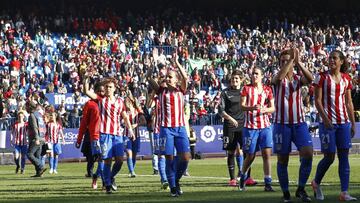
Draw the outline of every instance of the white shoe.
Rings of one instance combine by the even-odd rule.
[[[57,170],[54,170],[53,172],[54,174],[58,174]]]
[[[53,174],[54,172],[54,170],[52,169],[50,169],[49,174]]]
[[[318,200],[324,200],[324,196],[322,191],[320,185],[318,185],[315,181],[314,179],[311,183],[312,188],[314,192],[314,197]]]
[[[357,198],[350,196],[351,195],[347,192],[341,192],[339,198],[340,201],[357,201]]]

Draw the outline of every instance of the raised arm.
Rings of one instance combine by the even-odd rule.
[[[271,82],[276,85],[282,80],[283,80],[290,69],[294,64],[295,57],[294,56],[294,49],[291,49],[290,52],[290,59],[281,67],[280,68],[279,72],[272,78]],[[280,59],[278,60],[281,60],[281,56]],[[288,51],[287,49],[286,51]],[[280,63],[282,63],[281,61]]]
[[[159,85],[153,78],[152,75],[155,64],[152,64],[148,69],[146,74],[146,78],[149,83],[150,87],[156,91],[154,92],[157,92],[160,86]]]
[[[313,82],[314,78],[312,74],[310,72],[300,60],[300,53],[298,49],[295,49],[295,60],[294,62],[296,66],[300,69],[303,74],[303,77],[301,79],[302,84],[305,85],[311,84]]]
[[[83,93],[92,99],[97,99],[97,94],[90,90],[89,85],[89,79],[90,78],[86,77],[83,84]]]
[[[182,78],[181,79],[181,85],[180,87],[183,92],[185,92],[187,89],[188,77],[186,72],[182,65],[181,65],[178,60],[178,56],[176,53],[175,57],[175,61],[179,71]]]

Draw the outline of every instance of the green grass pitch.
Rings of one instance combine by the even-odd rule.
[[[225,158],[216,158],[191,161],[189,171],[191,176],[182,178],[182,188],[184,193],[181,197],[175,198],[171,198],[168,191],[160,189],[160,185],[159,176],[152,176],[151,162],[149,160],[137,162],[136,168],[137,178],[129,178],[127,175],[127,167],[125,161],[120,173],[117,177],[116,181],[120,189],[111,195],[104,194],[106,193],[100,189],[94,190],[91,187],[91,179],[84,177],[85,171],[85,163],[59,163],[58,175],[52,175],[46,172],[43,178],[34,179],[29,177],[35,172],[33,166],[28,164],[24,175],[14,174],[15,166],[0,166],[0,202],[103,202],[217,202],[249,202],[254,203],[281,202],[282,193],[277,182],[276,167],[276,157],[272,157],[272,175],[276,192],[272,193],[267,193],[263,192],[263,181],[262,162],[261,157],[257,157],[252,168],[252,177],[259,181],[259,185],[254,187],[247,187],[247,191],[243,192],[238,191],[236,187],[231,187],[227,186],[228,178]],[[338,163],[336,160],[324,178],[323,184],[323,188],[325,196],[325,202],[338,202],[338,197],[340,189],[340,184],[337,169]],[[350,160],[351,169],[350,188],[350,193],[354,196],[360,198],[360,155],[351,155]],[[299,160],[298,156],[293,156],[290,158],[289,169],[290,191],[294,202],[301,202],[294,197],[298,174]],[[312,172],[308,182],[314,177],[316,168],[321,156],[314,156]],[[312,191],[309,185],[306,190],[312,197]],[[314,199],[313,202],[319,202]]]

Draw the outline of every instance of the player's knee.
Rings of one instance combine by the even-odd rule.
[[[335,153],[326,153],[328,154],[324,154],[324,159],[327,163],[332,164],[334,162],[335,158]]]
[[[174,158],[174,156],[172,155],[165,155],[165,159],[168,160],[173,160]]]
[[[181,160],[185,161],[189,161],[191,158],[191,154],[188,152],[184,153],[182,153],[180,157],[181,159]]]
[[[249,160],[254,160],[255,158],[255,153],[249,154],[249,152],[246,156],[246,159]]]
[[[234,155],[235,157],[234,151],[228,151],[227,156],[229,158],[234,158]]]
[[[289,160],[289,156],[287,155],[283,155],[285,156],[278,156],[278,161],[277,162],[282,165],[286,165],[287,167]]]

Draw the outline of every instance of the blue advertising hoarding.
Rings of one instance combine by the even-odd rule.
[[[225,153],[222,149],[222,138],[223,132],[222,125],[217,125],[213,126],[192,126],[195,131],[197,137],[196,150],[204,154],[209,153]],[[68,158],[81,158],[82,154],[79,149],[76,148],[75,145],[77,138],[78,133],[78,129],[64,129],[65,145],[62,145],[63,152],[60,156],[61,159]],[[150,139],[149,134],[145,127],[140,127],[141,150],[140,151],[139,156],[147,156],[151,155]],[[7,149],[11,149],[10,142],[10,131],[3,131],[3,133],[6,137],[5,145],[2,145]],[[314,134],[313,139],[314,150],[320,150],[320,142],[318,137]],[[356,123],[357,133],[355,136],[356,138],[360,138],[360,123]],[[297,149],[293,146],[293,150]]]

